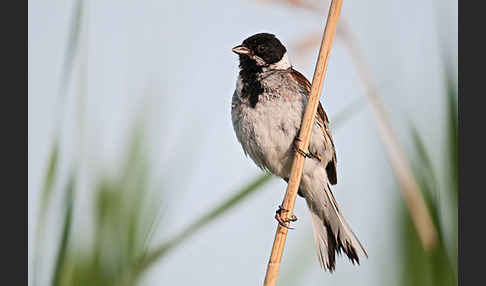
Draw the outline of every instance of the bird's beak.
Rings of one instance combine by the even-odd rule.
[[[235,53],[239,55],[248,55],[250,54],[250,50],[246,47],[242,45],[239,45],[235,47],[231,50]]]

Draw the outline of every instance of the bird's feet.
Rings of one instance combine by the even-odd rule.
[[[294,229],[287,225],[287,223],[297,221],[297,217],[296,216],[292,214],[289,218],[285,218],[285,219],[281,217],[282,212],[289,212],[289,210],[285,209],[280,205],[279,204],[279,208],[276,212],[275,218],[281,226],[286,228],[289,229]]]
[[[311,154],[306,152],[299,148],[298,143],[298,142],[302,141],[298,136],[296,137],[295,138],[293,144],[293,149],[300,154],[306,158],[311,158],[312,156]]]

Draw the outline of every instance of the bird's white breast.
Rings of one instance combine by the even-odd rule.
[[[261,168],[283,178],[289,178],[293,155],[293,142],[298,133],[307,99],[305,95],[301,93],[298,86],[284,70],[263,75],[262,83],[265,91],[259,95],[259,99],[255,107],[251,107],[247,98],[241,96],[241,92],[243,83],[239,77],[232,102],[232,122],[237,137],[245,153]],[[332,151],[326,147],[324,137],[319,125],[315,123],[312,131],[309,150],[322,155],[322,161],[317,165],[321,172],[325,172],[324,167],[332,157]]]
[[[253,109],[247,102],[247,98],[241,98],[240,94],[242,81],[239,79],[237,82],[237,87],[233,97],[232,116],[233,125],[238,139],[245,153],[250,156],[259,167],[282,177],[288,177],[290,168],[292,152],[292,144],[299,128],[303,110],[302,98],[298,96],[285,98],[271,92],[265,92],[259,96],[259,101]]]

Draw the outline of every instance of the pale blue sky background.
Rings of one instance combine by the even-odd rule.
[[[323,28],[328,5],[324,4],[320,14],[283,5],[248,1],[86,1],[81,40],[66,100],[62,142],[62,186],[68,166],[79,156],[83,165],[73,237],[80,240],[88,234],[89,191],[98,170],[115,170],[119,162],[119,154],[124,151],[126,135],[143,102],[148,104],[150,157],[154,164],[153,173],[162,175],[169,198],[164,206],[163,230],[155,234],[154,243],[177,231],[260,172],[250,159],[245,158],[233,132],[230,117],[230,103],[237,74],[237,58],[230,49],[252,34],[264,31],[276,34],[287,47],[294,67],[311,79],[318,47],[304,57],[298,57],[293,44],[307,35]],[[376,1],[344,1],[342,13],[359,39],[383,100],[405,149],[410,151],[409,122],[413,122],[424,136],[437,166],[443,165],[445,88],[441,52],[447,52],[457,71],[457,1],[380,0]],[[312,232],[304,202],[298,197],[295,213],[300,219],[288,237],[281,273],[290,272],[291,260],[299,257],[298,263],[306,263],[301,284],[306,285],[394,285],[397,273],[389,264],[398,253],[395,247],[394,218],[400,197],[367,101],[362,101],[363,109],[333,132],[338,154],[338,185],[332,189],[348,221],[368,251],[369,257],[358,267],[351,265],[345,257],[338,258],[336,272],[332,275],[320,269],[315,256]],[[285,187],[284,181],[275,179],[247,202],[191,239],[148,273],[142,281],[147,285],[229,285],[257,285],[262,282],[275,230],[274,212],[282,200]],[[56,120],[59,120],[58,91],[74,1],[31,1],[29,5],[29,80],[28,180],[29,192],[29,266],[32,259],[33,231],[35,227],[39,193]],[[364,97],[364,91],[345,48],[339,40],[334,43],[321,101],[331,119],[349,104]],[[79,127],[76,120],[79,92],[84,93],[84,140],[78,145]],[[60,220],[55,207],[49,218],[48,230],[56,231]],[[45,271],[49,270],[55,239],[45,249]],[[236,253],[233,249],[234,243],[240,247]]]

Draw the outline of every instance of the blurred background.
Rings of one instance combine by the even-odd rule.
[[[274,33],[287,47],[293,66],[311,80],[330,2],[309,0],[241,1],[31,1],[28,8],[28,114],[28,232],[29,285],[257,285],[262,284],[276,228],[274,214],[284,195],[286,182],[263,173],[244,155],[232,129],[230,107],[238,70],[237,56],[230,49],[258,31]],[[344,1],[325,81],[321,101],[329,116],[338,158],[338,183],[333,190],[343,213],[370,256],[353,266],[346,257],[339,256],[333,275],[320,269],[316,256],[311,226],[304,201],[297,197],[295,212],[299,220],[287,238],[278,285],[457,285],[457,1],[380,0],[376,1]],[[427,251],[422,245],[401,192],[403,188],[384,144],[386,138],[378,127],[384,123],[390,125],[399,142],[392,147],[403,151],[437,231],[437,243]],[[375,110],[386,110],[385,117]]]

